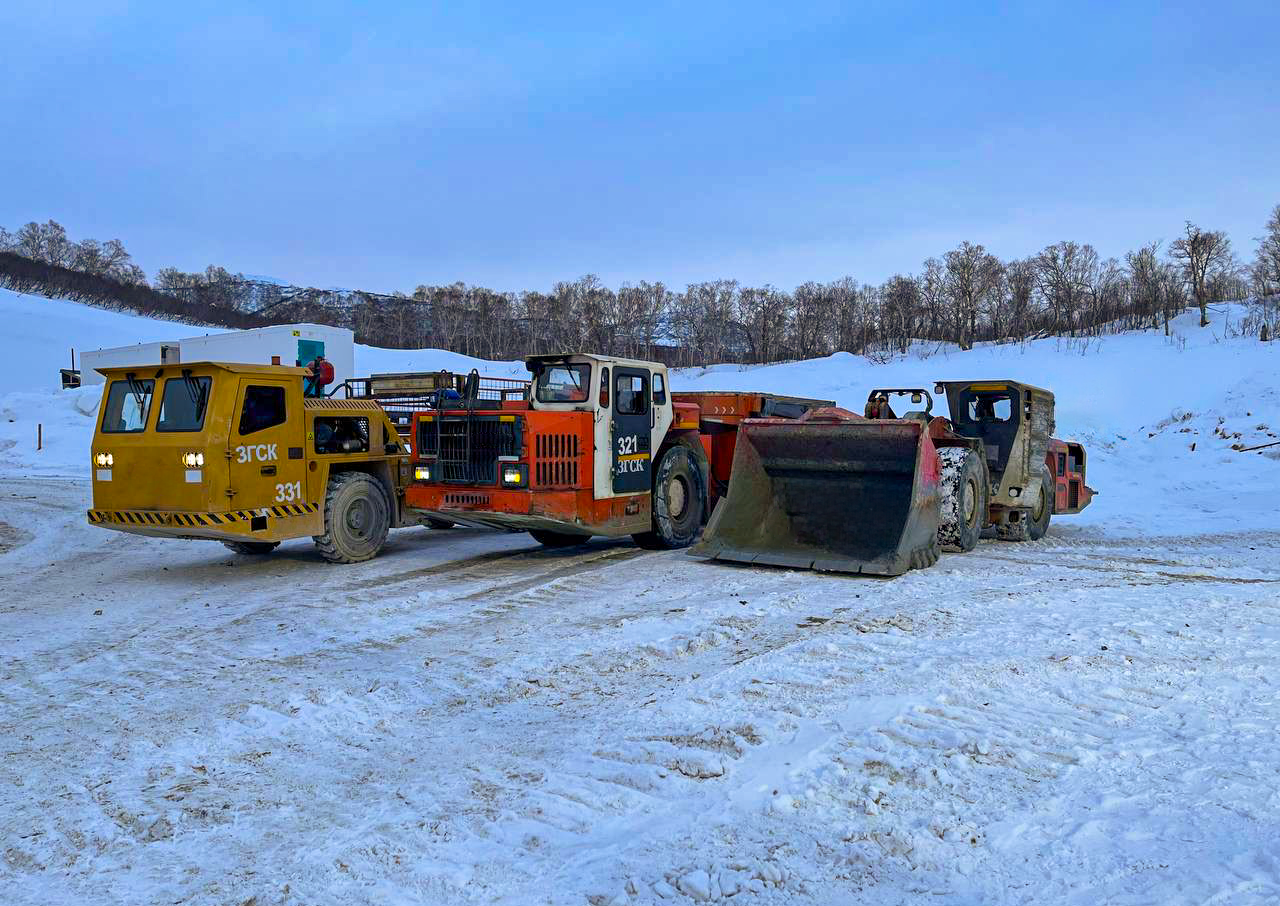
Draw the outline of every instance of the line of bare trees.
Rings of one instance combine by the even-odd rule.
[[[1207,324],[1210,301],[1256,299],[1250,329],[1275,331],[1280,299],[1280,205],[1272,212],[1252,266],[1240,265],[1225,234],[1188,223],[1167,247],[1154,241],[1116,258],[1104,258],[1090,245],[1067,240],[1022,259],[1002,260],[979,244],[964,242],[941,256],[925,259],[918,274],[898,274],[879,284],[865,284],[848,277],[825,283],[807,282],[790,291],[723,280],[689,284],[682,291],[643,281],[611,289],[593,275],[555,284],[550,291],[503,292],[462,284],[418,287],[411,295],[296,287],[247,278],[215,266],[192,274],[168,267],[157,272],[154,291],[119,241],[71,243],[58,223],[28,224],[13,235],[1,229],[0,284],[15,288],[13,259],[22,258],[49,266],[51,295],[69,295],[70,273],[81,272],[116,286],[137,288],[113,296],[107,283],[74,290],[82,301],[223,326],[309,321],[353,328],[360,342],[396,348],[440,347],[479,357],[505,359],[533,353],[581,349],[692,366],[720,362],[760,363],[813,357],[840,351],[879,357],[906,351],[913,342],[953,343],[967,349],[980,342],[1019,341],[1046,335],[1083,336],[1134,328],[1168,329],[1168,321],[1193,303],[1199,307],[1201,325]],[[29,290],[39,279],[27,270],[22,285]]]

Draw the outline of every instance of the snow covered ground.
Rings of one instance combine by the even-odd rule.
[[[882,366],[851,357],[746,369],[727,366],[674,376],[675,389],[736,387],[826,397],[859,409],[868,389],[959,377],[1018,378],[1056,390],[1059,434],[1086,441],[1097,500],[1083,515],[1055,521],[1043,542],[992,543],[891,581],[714,565],[605,540],[572,551],[543,551],[522,534],[398,531],[382,558],[349,568],[324,565],[302,541],[261,559],[235,558],[218,546],[137,538],[87,527],[85,465],[97,394],[51,391],[71,330],[109,337],[95,346],[149,339],[154,322],[0,292],[0,315],[23,344],[9,357],[0,416],[0,903],[433,904],[633,903],[1268,904],[1280,902],[1280,524],[1280,449],[1234,451],[1280,435],[1280,349],[1229,336],[1238,311],[1224,307],[1205,331],[1180,318],[1173,338],[1134,333],[1079,345],[1056,341],[907,357]],[[458,367],[461,356],[360,349],[359,370]],[[35,451],[35,423],[44,424],[48,447]]]

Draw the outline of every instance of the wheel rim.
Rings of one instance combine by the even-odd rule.
[[[975,480],[971,478],[965,483],[965,492],[963,496],[963,521],[965,525],[972,525],[974,521],[977,511],[977,485]]]
[[[1036,502],[1032,512],[1033,519],[1038,522],[1042,518],[1045,508],[1046,502],[1045,498],[1046,494],[1042,484],[1039,493],[1036,499]]]
[[[673,476],[667,486],[667,503],[669,515],[673,518],[678,519],[684,515],[688,499],[688,493],[684,478],[680,476]]]
[[[364,499],[360,499],[352,502],[345,512],[344,525],[349,532],[359,538],[364,538],[372,521],[372,508],[370,502]]]

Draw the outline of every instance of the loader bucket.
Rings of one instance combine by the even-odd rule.
[[[934,563],[938,555],[938,459],[924,422],[894,420],[869,420],[847,415],[833,420],[746,419],[739,428],[727,496],[718,503],[701,542],[689,551],[696,557],[824,571],[892,576]]]

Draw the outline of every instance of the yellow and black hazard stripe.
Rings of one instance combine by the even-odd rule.
[[[309,503],[271,506],[258,509],[230,511],[221,513],[192,513],[173,512],[88,510],[88,521],[94,524],[113,523],[122,525],[200,527],[225,526],[239,522],[248,522],[255,518],[269,515],[278,518],[302,517],[317,513],[320,505]]]
[[[284,518],[295,516],[302,516],[311,514],[317,512],[319,508],[319,504],[290,504],[269,507],[271,515]]]

